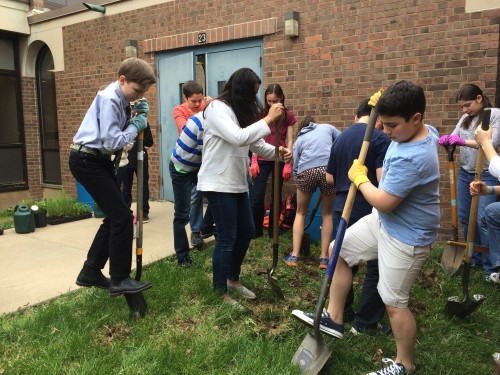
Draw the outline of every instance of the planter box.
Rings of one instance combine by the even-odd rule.
[[[51,218],[47,217],[47,223],[53,225],[61,224],[75,221],[90,218],[92,217],[92,213],[87,213],[79,216],[71,217],[61,217]]]

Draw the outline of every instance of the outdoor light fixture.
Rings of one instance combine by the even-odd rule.
[[[126,58],[133,57],[137,57],[138,55],[138,41],[136,40],[125,40],[125,56]]]
[[[90,3],[83,2],[83,5],[88,9],[94,11],[99,12],[104,14],[106,12],[106,8],[103,6],[97,5]]]
[[[285,35],[291,38],[300,36],[299,35],[299,12],[293,11],[289,11],[285,13]]]

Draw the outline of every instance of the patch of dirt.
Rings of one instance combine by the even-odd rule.
[[[97,340],[99,344],[108,346],[112,346],[115,339],[125,338],[131,335],[132,329],[123,323],[119,323],[113,326],[104,326],[98,333]]]
[[[188,318],[190,319],[180,320],[175,323],[175,324],[178,329],[182,331],[189,331],[194,329],[199,323],[199,321],[194,319]]]
[[[410,300],[409,302],[409,306],[408,306],[411,312],[415,315],[419,315],[424,313],[428,311],[429,310],[429,306],[423,302],[415,301]]]
[[[437,277],[437,273],[435,269],[433,268],[429,268],[421,271],[417,278],[416,283],[420,285],[424,288],[431,288],[437,286],[439,283],[439,278]]]

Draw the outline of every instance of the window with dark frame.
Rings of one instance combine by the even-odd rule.
[[[28,188],[28,184],[24,132],[21,92],[21,84],[19,67],[18,46],[17,38],[3,35],[0,38],[0,86],[2,89],[2,99],[0,102],[0,113],[2,113],[0,121],[0,192],[19,190],[24,190]]]
[[[61,176],[61,170],[57,113],[55,78],[53,57],[48,47],[44,45],[39,52],[36,65],[37,89],[39,117],[40,145],[42,164],[42,182],[46,184],[52,184],[59,185],[62,183]]]

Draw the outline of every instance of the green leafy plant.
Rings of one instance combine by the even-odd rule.
[[[45,210],[48,218],[70,217],[74,217],[79,216],[85,214],[91,213],[91,208],[89,205],[79,202],[74,198],[69,195],[63,191],[58,197],[44,200],[36,202],[35,203],[39,208],[41,210]]]
[[[29,196],[18,203],[28,207],[35,205],[39,207],[39,210],[45,211],[47,218],[72,218],[91,213],[92,211],[91,207],[87,204],[82,203],[73,198],[64,191],[62,191],[58,197],[37,201],[33,198]],[[15,208],[11,207],[0,211],[0,228],[5,229],[14,228],[13,216]]]

